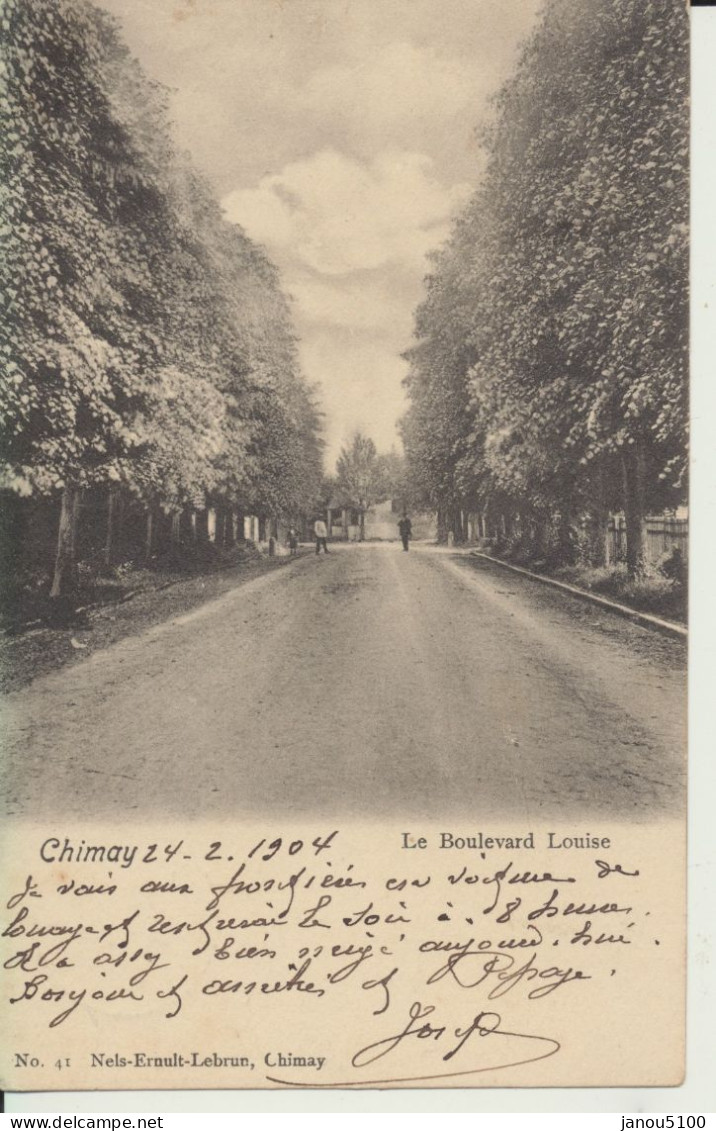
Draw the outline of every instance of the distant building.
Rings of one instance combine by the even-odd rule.
[[[369,507],[365,515],[365,541],[399,541],[398,522],[402,513],[402,505],[399,500],[387,500]],[[360,537],[360,514],[357,509],[343,507],[332,502],[327,511],[329,537],[335,540],[358,541]],[[435,540],[437,527],[435,514],[410,514],[415,539]]]

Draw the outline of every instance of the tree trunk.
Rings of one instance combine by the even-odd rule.
[[[215,507],[215,522],[214,541],[217,549],[222,548],[225,542],[226,520],[226,513],[225,508],[218,503]]]
[[[444,507],[439,506],[437,510],[437,540],[438,544],[445,545],[447,542],[448,529],[446,512]]]
[[[217,504],[216,511],[216,528],[214,536],[214,540],[219,549],[223,549],[226,544],[226,529],[227,525],[226,516],[226,508],[221,506],[221,504]]]
[[[237,533],[236,538],[238,542],[242,544],[246,541],[245,534],[245,513],[241,510],[237,510],[236,515],[236,525]]]
[[[646,466],[644,442],[640,440],[635,442],[633,450],[623,452],[621,460],[622,464],[627,547],[626,552],[627,571],[630,578],[637,578],[643,576],[645,569],[645,512]]]
[[[174,512],[171,516],[170,542],[172,549],[176,549],[180,542],[181,523],[182,513],[180,512]]]
[[[559,564],[570,565],[574,564],[574,547],[571,514],[571,508],[566,505],[560,510],[558,521],[558,544]]]
[[[267,534],[266,527],[266,515],[258,515],[258,542],[265,542]]]
[[[71,529],[71,545],[73,562],[77,563],[77,545],[79,533],[80,517],[80,512],[82,497],[82,492],[79,488],[75,491],[73,503],[73,519]]]
[[[228,547],[234,546],[235,542],[235,538],[234,515],[232,510],[228,508],[224,511],[224,545]]]
[[[155,531],[155,518],[153,506],[149,506],[147,510],[146,536],[145,547],[145,557],[148,562],[151,559],[154,547]]]
[[[606,500],[605,479],[603,466],[597,473],[589,501],[589,506],[585,526],[586,543],[585,551],[588,564],[597,568],[609,565],[609,533],[608,529],[609,515]]]
[[[208,510],[204,508],[195,512],[194,519],[194,524],[197,538],[200,543],[205,545],[209,542],[208,519]]]
[[[76,588],[77,580],[76,557],[77,528],[79,515],[80,493],[78,488],[68,485],[63,490],[54,572],[50,594],[50,598],[59,598],[67,595]]]
[[[365,541],[365,510],[361,507],[359,514],[359,541],[361,542]]]
[[[452,533],[454,544],[462,543],[464,539],[463,535],[462,514],[460,507],[453,502],[447,507],[447,530],[448,534]]]
[[[520,523],[520,532],[527,535],[527,540],[528,555],[541,559],[545,555],[549,541],[549,522],[547,516],[541,514],[528,518],[525,522],[523,527]],[[521,540],[524,547],[524,538]]]
[[[197,540],[197,511],[192,507],[188,507],[183,509],[181,519],[182,533],[187,542],[195,543]]]
[[[104,549],[104,562],[107,567],[111,567],[113,563],[114,549],[119,519],[120,503],[119,492],[116,486],[110,486],[108,494],[107,527],[106,537]]]

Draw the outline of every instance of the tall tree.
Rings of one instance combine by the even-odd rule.
[[[481,505],[491,498],[532,530],[538,542],[551,527],[566,554],[575,514],[604,518],[607,509],[623,507],[627,517],[629,570],[637,574],[643,566],[642,528],[645,511],[682,498],[686,450],[686,274],[688,15],[674,0],[550,0],[513,76],[497,98],[493,122],[482,134],[488,158],[483,183],[454,226],[450,241],[440,252],[416,321],[418,344],[412,352],[408,388],[412,403],[406,424],[407,449],[444,505],[455,485]],[[451,426],[445,435],[439,407],[445,395]]]
[[[72,588],[80,497],[84,487],[106,483],[110,502],[106,554],[111,559],[112,505],[118,483],[148,507],[148,546],[152,543],[153,516],[160,509],[174,516],[174,529],[184,508],[264,506],[273,514],[295,507],[320,479],[320,420],[314,397],[299,369],[289,310],[275,268],[239,227],[227,223],[203,180],[173,151],[163,91],[148,81],[121,42],[113,20],[86,0],[4,0],[4,89],[0,107],[5,178],[1,191],[5,304],[0,321],[0,354],[7,379],[0,394],[6,425],[0,485],[17,493],[62,494],[53,595]]]
[[[388,490],[384,464],[379,455],[373,440],[358,431],[353,436],[349,445],[342,448],[336,464],[335,482],[339,499],[343,504],[356,509],[359,513],[360,541],[365,540],[365,513],[374,504],[386,498]]]
[[[81,0],[30,0],[26,4],[10,0],[4,6],[4,96],[0,104],[7,173],[2,204],[6,244],[2,265],[6,280],[0,347],[8,377],[3,408],[7,423],[4,482],[18,492],[63,490],[63,499],[53,593],[59,596],[72,580],[79,492],[90,483],[118,477],[137,444],[131,421],[145,402],[145,370],[156,352],[141,312],[152,305],[152,279],[142,238],[157,220],[152,173],[140,159],[108,96],[107,72],[121,52],[109,18]],[[145,228],[125,223],[126,215],[141,211]]]

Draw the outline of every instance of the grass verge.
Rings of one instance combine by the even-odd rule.
[[[58,606],[51,602],[46,587],[26,596],[22,602],[6,602],[4,610],[4,621],[0,627],[0,689],[9,692],[28,684],[36,677],[66,664],[77,662],[98,650],[161,622],[184,613],[267,571],[282,568],[292,560],[288,557],[270,558],[249,545],[193,558],[182,562],[158,559],[147,566],[126,563],[105,574],[83,568],[76,596]]]
[[[498,559],[613,600],[632,609],[682,624],[687,624],[687,589],[683,568],[674,567],[675,576],[669,576],[654,568],[639,579],[629,578],[625,564],[608,567],[597,567],[581,564],[562,566],[531,557],[521,552],[499,552],[496,547],[485,545],[486,552]],[[669,568],[668,560],[665,569]]]

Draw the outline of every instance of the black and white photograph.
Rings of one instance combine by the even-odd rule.
[[[13,1040],[2,1060],[7,1089],[676,1085],[683,1076],[689,463],[689,11],[681,0],[364,0],[4,0],[2,7],[2,307],[1,618],[3,797],[8,862],[3,879],[4,1009]],[[625,1004],[658,982],[649,1026]],[[599,1007],[596,1036],[577,1021]]]

